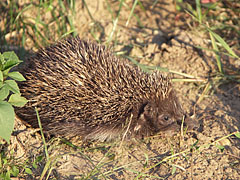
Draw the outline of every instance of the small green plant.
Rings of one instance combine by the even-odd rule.
[[[239,72],[229,73],[228,68],[223,66],[224,62],[223,55],[227,56],[231,58],[239,59],[240,58],[235,52],[231,46],[227,42],[227,38],[225,41],[224,35],[221,29],[221,26],[217,26],[213,24],[221,24],[224,26],[227,26],[227,24],[225,25],[225,22],[218,19],[211,15],[219,11],[219,3],[218,1],[206,4],[199,0],[195,0],[195,8],[188,4],[187,5],[187,9],[185,9],[186,13],[192,18],[192,22],[196,23],[195,26],[202,31],[206,31],[209,35],[209,39],[212,45],[212,48],[205,48],[198,46],[194,46],[197,48],[203,50],[211,51],[214,53],[216,62],[217,68],[213,74],[212,74],[210,79],[197,79],[205,83],[203,92],[199,99],[197,100],[196,104],[199,104],[203,98],[213,87],[217,87],[227,82],[239,82]],[[219,30],[220,28],[220,32],[216,33],[215,31]],[[231,32],[234,33],[233,29]]]
[[[35,47],[41,47],[46,46],[50,44],[54,41],[69,34],[76,36],[77,34],[74,24],[75,5],[75,1],[71,0],[65,1],[61,0],[57,1],[44,1],[32,1],[28,3],[20,3],[17,1],[11,1],[7,2],[3,1],[0,1],[0,6],[3,8],[1,16],[4,18],[8,19],[3,26],[4,26],[3,30],[0,29],[0,43],[6,44],[7,40],[5,39],[6,35],[10,35],[14,32],[18,32],[20,36],[15,43],[18,44],[22,43],[22,46],[25,46],[26,39],[29,39],[33,43]],[[46,13],[48,18],[42,14],[46,15]]]
[[[26,176],[33,177],[34,171],[39,168],[39,163],[43,160],[43,156],[37,156],[33,161],[25,160],[22,161],[22,158],[21,160],[16,158],[14,150],[8,151],[4,151],[4,150],[0,152],[0,180],[4,179],[5,180],[11,180],[11,177],[15,177]]]
[[[16,166],[12,161],[12,157],[8,158],[3,150],[0,154],[0,179],[10,180],[12,178],[10,178],[11,176],[16,177],[18,176],[19,172],[19,167]]]
[[[27,100],[23,97],[21,97],[20,91],[16,81],[24,81],[25,79],[19,72],[15,71],[10,72],[11,69],[16,66],[21,62],[17,56],[14,52],[4,52],[2,55],[0,52],[0,137],[4,138],[9,144],[10,137],[14,127],[14,121],[15,115],[13,106],[20,107],[24,106],[27,102]]]

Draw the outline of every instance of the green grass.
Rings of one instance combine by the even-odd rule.
[[[153,157],[149,157],[148,154],[144,154],[145,158],[140,159],[132,161],[123,165],[112,167],[111,169],[107,168],[109,164],[114,164],[121,160],[124,155],[121,154],[121,151],[129,151],[131,148],[127,142],[121,147],[116,143],[95,143],[93,146],[95,147],[86,147],[84,148],[75,146],[67,155],[76,155],[80,156],[85,159],[87,159],[87,163],[91,164],[92,168],[88,173],[81,175],[81,179],[84,180],[97,178],[102,179],[109,179],[114,173],[124,171],[135,174],[135,180],[148,177],[148,178],[165,179],[161,177],[149,174],[153,169],[161,165],[166,165],[172,168],[172,172],[174,175],[176,168],[184,171],[184,168],[176,164],[175,165],[176,160],[184,158],[188,161],[188,157],[192,154],[197,154],[202,152],[210,147],[218,148],[222,153],[224,150],[224,146],[222,146],[220,142],[230,137],[234,137],[240,138],[240,132],[234,132],[223,137],[219,138],[212,142],[206,142],[200,146],[198,141],[192,143],[192,145],[177,152],[173,149],[178,149],[174,145],[170,155],[168,155],[163,158],[161,156]],[[94,157],[91,158],[88,154],[92,153],[94,154],[104,152],[104,154],[96,164]],[[136,166],[141,166],[143,171],[137,171],[132,169]],[[183,138],[181,144],[184,145],[184,141]],[[142,143],[147,143],[143,141]],[[61,158],[60,156],[57,158]],[[147,139],[144,140],[147,141]]]
[[[0,179],[6,180],[10,180],[13,177],[34,177],[32,176],[40,166],[38,165],[44,160],[42,156],[41,155],[37,156],[34,160],[32,159],[26,159],[24,160],[20,158],[16,158],[15,155],[14,149],[7,151],[1,150],[0,157]]]
[[[0,4],[4,14],[4,18],[6,18],[4,26],[5,27],[0,33],[2,38],[0,39],[1,44],[6,43],[6,39],[3,38],[9,34],[10,36],[14,33],[18,33],[19,36],[15,43],[18,45],[24,46],[27,38],[30,38],[36,48],[43,47],[69,34],[76,35],[75,28],[73,24],[73,18],[75,11],[75,1],[67,1],[65,2],[60,0],[57,4],[53,1],[38,1],[35,3],[26,3],[22,5],[19,4],[18,1],[10,1],[10,4],[2,0]],[[51,18],[44,19],[43,15],[47,14]]]
[[[235,60],[240,59],[240,58],[233,50],[228,44],[226,41],[230,40],[229,39],[225,39],[215,32],[213,31],[216,31],[222,26],[228,27],[224,25],[225,21],[220,21],[213,16],[211,16],[211,13],[218,14],[214,11],[217,11],[221,9],[220,4],[220,2],[217,2],[210,5],[205,5],[205,8],[202,8],[200,1],[201,0],[196,0],[196,9],[195,9],[189,5],[187,10],[184,10],[192,17],[193,21],[197,22],[197,29],[200,30],[208,32],[210,40],[212,45],[212,49],[205,49],[201,47],[197,47],[195,48],[203,49],[207,51],[213,51],[215,55],[215,59],[218,69],[215,69],[215,73],[214,71],[210,78],[206,77],[205,82],[207,82],[202,95],[199,98],[196,103],[196,104],[200,103],[204,96],[210,92],[208,91],[214,87],[217,87],[225,83],[234,82],[232,81],[238,82],[240,81],[239,77],[239,72],[232,73],[230,74],[224,69],[223,64],[223,60],[222,56],[225,55],[237,59]],[[234,34],[238,35],[240,31],[239,27],[236,31],[232,29]],[[229,9],[229,10],[234,11],[234,7],[231,8],[233,9]],[[215,24],[219,24],[217,28],[216,26],[213,25]],[[239,11],[238,14],[240,14]],[[237,22],[240,23],[240,21]]]

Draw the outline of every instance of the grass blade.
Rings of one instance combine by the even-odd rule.
[[[196,0],[196,4],[197,16],[198,20],[201,25],[202,22],[202,16],[201,5],[200,0]]]
[[[223,39],[217,34],[212,31],[211,30],[210,28],[209,31],[212,35],[224,48],[225,49],[229,52],[228,53],[232,55],[233,57],[238,58],[239,58],[230,47],[224,40],[225,39]]]
[[[126,23],[126,26],[128,26],[130,20],[133,14],[135,8],[138,2],[138,0],[135,0],[132,8],[130,14]]]
[[[215,52],[217,63],[218,68],[219,72],[223,74],[223,69],[221,59],[219,54],[219,50],[216,43],[215,39],[212,33],[212,31],[209,31],[209,33],[211,40],[213,49]]]
[[[120,13],[122,8],[122,6],[124,2],[124,0],[121,0],[120,2],[119,9],[117,15],[117,16],[113,21],[113,27],[111,32],[106,43],[107,44],[112,40],[114,33],[116,30],[119,18]]]

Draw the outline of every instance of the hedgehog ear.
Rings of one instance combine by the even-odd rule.
[[[147,110],[147,108],[148,102],[146,102],[142,104],[139,108],[138,114],[138,118],[141,118],[142,119]]]
[[[147,103],[142,104],[139,108],[138,112],[138,116],[137,120],[138,120],[135,127],[134,126],[134,131],[136,132],[140,132],[143,127],[145,128],[144,124],[145,124],[147,120],[146,119],[146,115],[145,117],[146,111],[146,109]]]

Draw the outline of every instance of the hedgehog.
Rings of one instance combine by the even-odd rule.
[[[110,140],[120,137],[142,137],[154,135],[177,125],[182,120],[184,113],[171,83],[171,79],[157,71],[150,73],[145,72],[135,65],[126,59],[118,58],[111,49],[88,40],[83,40],[78,36],[59,41],[55,44],[40,50],[27,60],[24,66],[19,70],[27,80],[19,84],[21,94],[29,100],[25,107],[16,109],[16,115],[33,127],[38,128],[38,122],[36,116],[35,107],[37,107],[44,132],[50,135],[66,137],[81,137],[84,139],[104,141]]]

